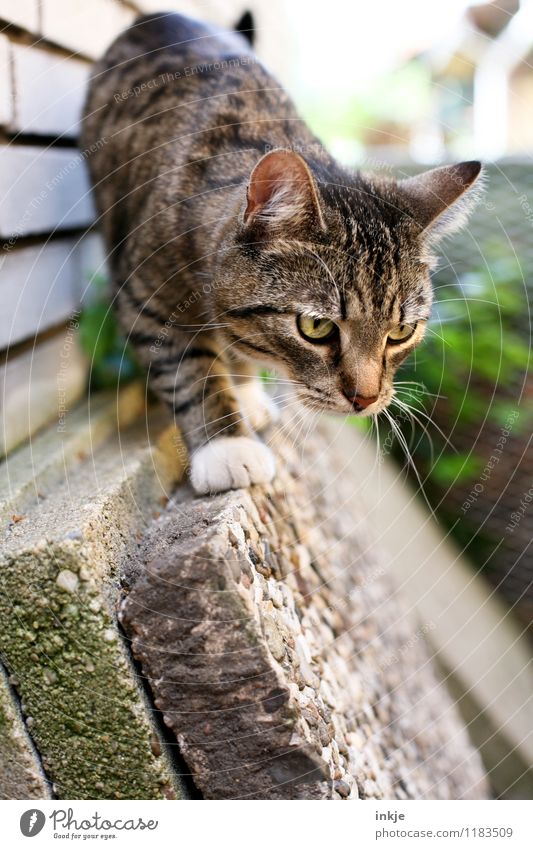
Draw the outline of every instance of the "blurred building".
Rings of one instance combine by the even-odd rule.
[[[502,0],[498,2],[469,6],[448,39],[440,40],[416,58],[429,70],[435,108],[431,112],[431,133],[425,121],[417,130],[424,138],[432,137],[434,158],[441,158],[447,150],[470,148],[485,158],[493,159],[505,155],[527,152],[533,148],[533,123],[530,119],[528,105],[533,94],[533,4],[530,0]]]

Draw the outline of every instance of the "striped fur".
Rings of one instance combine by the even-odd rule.
[[[112,272],[117,310],[124,328],[149,371],[152,386],[172,409],[192,453],[220,437],[254,438],[250,415],[243,415],[238,394],[254,377],[258,362],[274,366],[294,382],[295,394],[313,408],[353,412],[350,394],[378,397],[369,412],[378,412],[391,400],[393,375],[400,362],[420,340],[433,301],[428,272],[428,245],[444,213],[449,229],[455,204],[469,191],[479,172],[478,163],[468,163],[401,183],[342,169],[311,133],[276,80],[258,62],[245,38],[172,14],[142,17],[117,39],[93,71],[83,125],[82,146],[93,152],[89,164]],[[296,319],[299,314],[333,319],[339,330],[329,344],[310,343],[299,333]],[[389,351],[385,343],[390,328],[402,323],[419,323],[412,339]]]

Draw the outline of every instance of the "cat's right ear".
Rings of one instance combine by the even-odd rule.
[[[293,231],[312,224],[318,224],[321,229],[325,229],[319,198],[314,178],[304,159],[298,154],[290,150],[280,149],[269,152],[261,158],[252,171],[247,189],[247,203],[242,222],[247,226],[262,225],[267,229],[284,230]]]
[[[399,182],[399,187],[412,212],[413,220],[430,241],[435,241],[445,234],[453,232],[462,226],[476,202],[483,187],[483,175],[481,162],[469,161],[453,165],[439,167]]]

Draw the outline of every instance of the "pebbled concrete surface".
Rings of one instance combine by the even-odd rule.
[[[483,798],[488,790],[479,756],[471,745],[452,700],[440,682],[424,640],[432,624],[419,622],[396,595],[385,557],[369,527],[363,501],[354,495],[353,460],[361,439],[347,428],[337,440],[325,421],[301,440],[294,440],[289,419],[268,438],[277,458],[278,472],[273,485],[206,498],[194,498],[187,485],[180,488],[162,516],[149,527],[136,556],[126,564],[120,618],[167,725],[175,735],[196,783],[206,798],[335,799]]]

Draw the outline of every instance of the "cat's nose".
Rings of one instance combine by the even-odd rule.
[[[354,408],[357,413],[361,411],[377,401],[379,396],[375,396],[367,397],[360,395],[356,393],[352,394],[345,391],[344,393],[347,398],[350,402]]]

